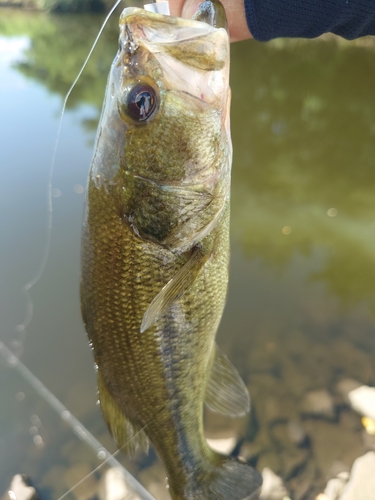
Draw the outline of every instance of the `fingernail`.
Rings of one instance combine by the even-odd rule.
[[[182,17],[187,18],[191,18],[195,13],[202,2],[198,0],[187,0],[184,4],[183,8],[182,9]]]

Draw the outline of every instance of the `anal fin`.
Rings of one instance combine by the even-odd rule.
[[[221,351],[215,344],[215,350],[213,354],[214,358],[212,365],[211,375],[206,390],[205,399],[205,403],[213,410],[232,417],[242,416],[250,412],[250,397],[247,389],[242,379],[236,369],[225,355]]]
[[[103,380],[99,369],[98,374],[98,387],[100,404],[103,415],[112,436],[121,450],[130,455],[134,455],[135,452],[139,447],[147,451],[149,444],[148,439],[144,431],[136,428],[133,424],[130,423],[110,394]]]
[[[143,317],[140,329],[141,333],[142,333],[154,324],[157,319],[171,307],[173,303],[181,297],[184,293],[194,282],[199,272],[207,260],[209,256],[204,256],[199,248],[195,246],[189,259],[178,271],[175,275],[162,289],[151,302]]]

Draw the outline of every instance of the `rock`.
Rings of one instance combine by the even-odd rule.
[[[301,355],[300,364],[301,370],[310,379],[309,384],[312,389],[323,387],[328,387],[332,378],[332,356],[330,351],[325,344],[313,344],[308,351]]]
[[[1,500],[38,500],[39,497],[34,487],[31,486],[27,477],[20,474],[16,474],[13,478],[9,487],[7,491]]]
[[[304,372],[303,367],[298,366],[298,364],[289,356],[282,356],[282,365],[281,372],[283,384],[287,389],[289,393],[296,398],[302,397],[307,391],[311,389],[311,381],[308,375]]]
[[[210,410],[205,408],[204,419],[205,437],[212,440],[219,440],[231,438],[235,438],[237,440],[245,434],[249,421],[249,415],[237,418],[227,416]]]
[[[232,453],[235,448],[237,444],[237,439],[234,437],[228,437],[230,438],[216,439],[211,439],[207,438],[206,440],[211,449],[225,455],[228,455]]]
[[[366,454],[356,459],[353,465],[349,481],[346,486],[343,493],[340,498],[340,500],[374,500],[375,493],[375,452],[369,452]]]
[[[349,402],[348,394],[355,389],[356,389],[362,385],[361,383],[356,380],[352,379],[346,378],[337,383],[335,389],[343,398],[346,403],[350,403]]]
[[[144,486],[149,492],[154,497],[159,500],[170,500],[170,496],[167,487],[166,474],[164,469],[160,462],[156,462],[151,466],[147,468],[142,470],[139,474],[139,478],[141,482]]]
[[[363,385],[347,393],[350,404],[353,409],[366,417],[373,419],[375,419],[375,388]]]
[[[286,500],[289,498],[287,489],[285,487],[281,478],[272,472],[270,468],[267,467],[262,470],[263,483],[259,500]]]
[[[375,451],[375,435],[371,435],[365,430],[364,429],[361,433],[361,436],[364,447],[366,451]]]
[[[281,473],[281,460],[279,454],[275,452],[277,451],[271,450],[270,450],[261,454],[257,462],[256,466],[258,470],[262,470],[265,468],[269,468],[277,473]]]
[[[306,332],[299,330],[291,330],[286,332],[283,338],[283,345],[285,349],[291,356],[296,357],[303,355],[310,349],[311,343],[309,336]]]
[[[95,476],[95,474],[92,474],[93,470],[88,464],[82,463],[80,464],[76,464],[64,472],[63,477],[66,489],[67,490],[73,487],[75,488],[72,491],[72,496],[77,500],[88,500],[92,498],[96,494],[98,486]],[[83,477],[85,479],[82,481]]]
[[[292,496],[293,500],[303,500],[315,498],[311,494],[312,491],[317,482],[316,479],[316,468],[313,462],[310,460],[302,472],[292,479],[288,481],[288,486],[292,492]]]
[[[332,397],[326,389],[320,389],[322,390],[311,391],[306,394],[303,398],[301,402],[301,410],[304,415],[322,417],[330,419],[334,418],[335,414],[335,410]]]
[[[259,420],[270,425],[280,422],[286,422],[292,419],[298,418],[298,412],[295,400],[289,396],[274,395],[266,397],[258,403],[256,408]]]
[[[279,372],[279,364],[278,353],[277,349],[267,349],[262,347],[260,348],[255,348],[250,350],[249,354],[249,358],[248,367],[250,374],[261,373]]]
[[[206,408],[205,413],[205,436],[208,443],[211,448],[220,453],[229,454],[234,450],[240,437],[244,436],[249,420],[249,415],[239,418],[230,417],[214,412]]]
[[[309,450],[305,449],[295,448],[287,450],[282,453],[282,467],[283,477],[287,480],[297,474],[306,463],[308,460],[310,455]]]
[[[278,423],[273,426],[270,431],[271,436],[274,441],[276,441],[279,446],[288,448],[301,445],[306,441],[307,437],[306,433],[303,427],[295,420],[290,420],[286,423]]]
[[[341,472],[337,477],[332,479],[328,481],[327,485],[323,493],[326,495],[327,500],[338,500],[343,492],[349,478],[349,472]]]
[[[259,457],[260,454],[273,448],[273,444],[272,444],[268,430],[264,425],[257,434],[255,440],[252,442],[246,442],[242,445],[239,455],[247,461],[251,461],[255,458]]]
[[[124,500],[128,499],[137,500],[142,500],[142,497],[137,494],[129,485],[123,472],[120,468],[109,468],[104,474],[100,482],[98,490],[98,500]]]
[[[339,416],[339,423],[342,428],[357,432],[360,432],[363,428],[361,421],[361,418],[353,411],[349,409],[341,412]]]
[[[341,339],[332,343],[332,345],[329,353],[330,357],[330,365],[336,370],[347,374],[352,378],[357,379],[363,383],[369,383],[374,377],[374,372],[371,361],[366,352],[363,351],[357,348],[354,344],[343,339]]]
[[[290,420],[287,425],[287,430],[289,438],[293,444],[300,446],[302,445],[306,442],[307,436],[307,435],[304,428],[299,422],[294,420]]]
[[[341,474],[348,475],[350,471],[350,467],[338,460],[337,460],[333,462],[333,463],[327,474],[327,478],[332,479],[340,476]]]
[[[312,450],[318,467],[323,477],[327,477],[327,474],[335,461],[339,460],[349,467],[357,457],[362,455],[364,450],[359,433],[353,432],[327,421],[321,420],[310,420],[305,422],[305,428],[311,441]]]

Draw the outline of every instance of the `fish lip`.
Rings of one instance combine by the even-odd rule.
[[[119,25],[121,29],[125,25],[133,23],[136,18],[139,24],[145,23],[144,24],[151,27],[154,22],[165,26],[167,30],[172,26],[177,34],[180,28],[192,28],[192,32],[186,36],[179,37],[171,36],[163,43],[189,40],[197,37],[198,36],[202,36],[214,31],[224,30],[224,28],[216,28],[204,22],[175,16],[166,15],[148,11],[144,9],[136,7],[126,7],[122,12],[119,19]],[[145,39],[149,39],[146,35]],[[147,41],[151,42],[154,40],[149,40]]]

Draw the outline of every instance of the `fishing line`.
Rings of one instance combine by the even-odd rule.
[[[47,263],[50,251],[52,230],[53,216],[52,189],[52,180],[56,162],[57,154],[61,133],[67,102],[74,88],[82,74],[94,50],[107,23],[111,16],[122,0],[117,0],[107,15],[99,31],[87,56],[80,70],[65,96],[60,114],[57,134],[47,184],[47,235],[46,242],[40,266],[33,279],[31,280],[22,287],[22,291],[25,295],[26,299],[26,311],[23,322],[16,327],[17,332],[23,335],[21,343],[23,343],[25,336],[25,331],[32,319],[34,310],[33,303],[29,293],[30,289],[39,281],[43,273]]]
[[[62,500],[79,486],[86,480],[94,474],[99,470],[105,465],[114,459],[120,452],[124,450],[129,443],[137,437],[139,433],[145,430],[155,417],[165,409],[169,402],[175,395],[177,388],[175,391],[166,402],[151,418],[145,425],[134,434],[134,436],[126,442],[117,450],[94,469],[73,486],[66,492],[60,497],[56,500]],[[141,486],[144,491],[142,493],[144,500],[155,500],[149,492],[132,476],[130,476]],[[127,480],[130,482],[128,477]],[[93,436],[91,437],[95,440]],[[139,490],[137,493],[140,493]]]

